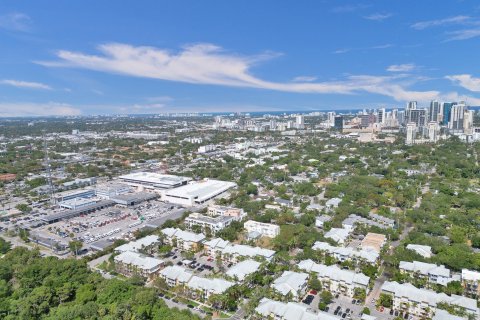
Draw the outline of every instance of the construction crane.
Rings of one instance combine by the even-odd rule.
[[[44,163],[46,171],[46,177],[47,181],[48,191],[50,197],[50,201],[53,205],[54,203],[54,189],[52,181],[51,172],[51,167],[49,155],[48,150],[48,145],[45,130],[43,130],[44,150]]]

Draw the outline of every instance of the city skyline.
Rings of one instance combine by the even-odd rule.
[[[2,69],[0,73],[0,116],[77,115],[104,114],[140,114],[174,112],[220,112],[337,110],[385,107],[403,109],[408,101],[414,100],[426,108],[429,100],[452,101],[465,100],[471,106],[480,106],[480,74],[473,68],[480,37],[480,7],[473,1],[449,1],[431,11],[432,3],[415,4],[415,11],[403,2],[385,4],[378,2],[333,1],[296,3],[266,1],[256,5],[243,2],[204,2],[200,5],[192,1],[111,4],[91,2],[57,4],[48,8],[32,1],[21,3],[11,1],[0,5],[0,38],[9,50],[1,51]]]

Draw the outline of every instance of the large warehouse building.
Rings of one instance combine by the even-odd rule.
[[[210,179],[191,183],[187,185],[173,189],[165,191],[163,200],[167,202],[173,203],[185,206],[192,206],[204,203],[220,195],[230,189],[236,187],[236,183]]]
[[[129,185],[136,187],[141,187],[156,190],[163,190],[180,187],[186,185],[192,178],[172,175],[167,175],[155,173],[147,172],[137,172],[123,175],[118,178],[123,182]]]

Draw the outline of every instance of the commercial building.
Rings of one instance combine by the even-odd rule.
[[[198,234],[186,231],[176,228],[167,228],[160,231],[163,235],[163,241],[168,244],[172,246],[180,249],[186,251],[197,251],[200,247],[201,243],[205,240],[205,235],[201,234]]]
[[[199,213],[192,213],[186,218],[184,222],[188,230],[193,231],[197,225],[203,233],[207,234],[215,235],[219,231],[223,229],[232,223],[236,218],[229,216],[222,216],[212,217],[203,215]]]
[[[105,183],[107,184],[97,185],[96,190],[96,196],[103,199],[111,199],[111,198],[116,196],[121,195],[128,193],[132,191],[132,187],[126,184],[118,183]]]
[[[167,202],[173,203],[185,206],[192,206],[205,203],[224,193],[230,189],[236,187],[236,184],[232,182],[228,182],[209,179],[191,183],[174,189],[165,191],[164,197],[163,199]]]
[[[262,236],[273,238],[279,235],[280,233],[280,226],[272,224],[259,222],[251,220],[249,220],[244,223],[244,227],[248,233],[255,232],[257,232]]]
[[[83,214],[88,214],[93,212],[99,210],[115,205],[115,202],[108,200],[103,200],[90,205],[86,206],[76,209],[64,211],[57,213],[41,217],[41,220],[47,223],[54,223],[60,221],[64,219],[68,219],[79,216]]]
[[[439,284],[445,286],[450,282],[454,280],[451,276],[450,270],[446,268],[442,265],[439,266],[435,264],[421,262],[417,261],[409,262],[404,261],[400,261],[399,268],[400,272],[411,276],[417,278],[423,278],[428,280],[428,282],[435,284]]]
[[[116,271],[126,276],[138,275],[151,280],[151,279],[155,277],[163,266],[164,262],[161,260],[143,255],[136,252],[126,251],[114,257]]]
[[[66,209],[74,210],[77,209],[84,207],[90,206],[95,204],[97,202],[93,199],[87,198],[76,198],[68,200],[57,203],[59,207]]]
[[[131,193],[123,194],[115,196],[112,196],[111,199],[113,201],[118,205],[127,207],[128,206],[133,206],[141,203],[147,201],[153,200],[158,198],[160,196],[156,193],[152,192],[138,192],[134,193]]]
[[[356,289],[363,289],[367,294],[370,278],[362,273],[357,273],[353,271],[340,269],[338,266],[334,265],[329,266],[318,264],[311,260],[304,260],[299,262],[298,267],[302,270],[315,273],[322,284],[324,290],[326,290],[336,294],[341,294],[350,297],[354,297]]]
[[[261,258],[269,261],[274,257],[275,251],[258,247],[254,247],[246,245],[233,244],[228,241],[224,240],[220,238],[216,238],[211,240],[204,243],[204,247],[205,253],[213,258],[219,256],[223,261],[235,263],[240,259],[248,259]]]
[[[144,188],[158,190],[164,190],[168,189],[175,188],[186,185],[191,180],[190,178],[172,175],[168,175],[148,172],[138,172],[120,176],[119,179],[123,182],[131,186]]]
[[[381,286],[382,293],[391,295],[393,299],[393,304],[392,309],[400,312],[407,313],[422,318],[432,318],[435,313],[436,313],[438,304],[443,303],[451,306],[455,308],[462,308],[469,314],[471,314],[478,318],[479,314],[479,311],[477,307],[477,302],[475,299],[467,298],[462,296],[454,295],[449,296],[443,293],[438,293],[430,290],[417,288],[409,283],[400,284],[400,283],[387,281]]]
[[[273,300],[266,298],[261,299],[258,306],[255,311],[258,315],[265,319],[286,320],[337,320],[341,319],[341,318],[325,312],[321,311],[314,313],[307,305],[291,302],[286,303]]]
[[[78,198],[90,198],[95,196],[95,189],[75,189],[77,190],[66,191],[57,193],[54,195],[54,199],[55,203],[57,203],[72,200]]]

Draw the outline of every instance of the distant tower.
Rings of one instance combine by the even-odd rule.
[[[428,123],[428,137],[431,142],[437,142],[438,140],[439,129],[440,129],[438,122],[434,121],[432,121]]]
[[[51,174],[51,167],[48,150],[48,145],[46,136],[44,130],[43,134],[44,142],[44,159],[46,172],[46,176],[48,188],[48,192],[50,197],[50,200],[53,205],[54,201],[54,191]]]
[[[414,142],[415,133],[416,129],[416,124],[414,123],[407,123],[406,128],[406,144],[408,145],[412,145]]]

